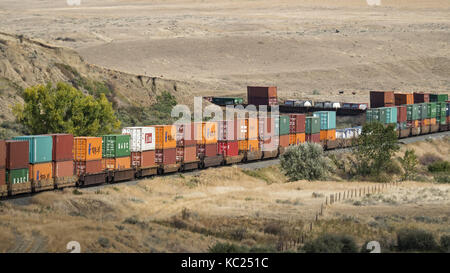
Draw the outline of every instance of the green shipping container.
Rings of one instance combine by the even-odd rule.
[[[409,104],[411,105],[406,105],[407,107],[407,120],[409,121],[418,120],[420,119],[419,112],[419,105],[417,104]]]
[[[290,124],[290,117],[286,115],[281,115],[279,118],[279,135],[287,135],[289,134]]]
[[[419,116],[421,120],[427,119],[429,118],[428,111],[428,103],[421,103],[417,104],[419,105]]]
[[[314,117],[306,117],[306,123],[305,121],[306,130],[306,134],[315,134],[320,133],[320,117],[316,117],[312,116]]]
[[[428,104],[427,108],[428,114],[428,118],[436,118],[437,112],[436,106],[437,107],[436,103],[432,102],[429,103],[426,104]]]
[[[437,113],[436,120],[438,124],[445,125],[446,123],[447,105],[447,103],[445,102],[439,102],[435,104],[437,105],[436,109]]]
[[[102,136],[102,157],[105,158],[126,157],[131,155],[130,150],[130,135],[104,135],[106,136]]]
[[[6,170],[6,179],[7,183],[14,184],[25,183],[29,181],[29,169],[28,168],[24,169]]]
[[[430,94],[429,97],[430,102],[443,102],[448,101],[448,94]]]
[[[27,141],[29,142],[29,163],[32,164],[51,162],[52,160],[53,141],[52,136],[36,135],[38,136],[23,136],[15,137],[14,140]]]
[[[380,117],[379,121],[384,124],[393,124],[397,123],[397,107],[382,107],[384,108],[380,108]]]
[[[320,129],[323,130],[329,130],[336,129],[336,112],[334,111],[320,111],[318,112],[314,112],[313,115],[319,117],[320,117]]]
[[[233,97],[229,98],[223,97],[213,97],[212,100],[213,103],[220,105],[228,105],[243,104],[243,98]]]
[[[379,108],[376,108],[372,109],[368,109],[366,113],[366,116],[367,122],[372,122],[379,121],[380,117],[379,116]]]

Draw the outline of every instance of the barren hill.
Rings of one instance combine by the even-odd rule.
[[[111,93],[109,98],[115,102],[117,107],[140,106],[148,106],[155,103],[155,97],[163,91],[168,91],[181,98],[189,94],[190,86],[181,82],[140,75],[135,75],[112,70],[89,64],[75,51],[71,49],[52,45],[36,40],[27,38],[20,35],[14,35],[0,32],[0,109],[1,113],[0,122],[6,120],[14,120],[10,109],[14,103],[21,102],[20,92],[25,88],[36,84],[55,83],[59,81],[68,82],[87,92],[95,92],[97,87],[109,89]]]

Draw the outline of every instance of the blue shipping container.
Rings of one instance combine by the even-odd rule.
[[[336,129],[336,112],[334,111],[320,111],[318,112],[314,112],[314,116],[319,117],[320,117],[320,129],[323,130],[327,130]]]
[[[41,135],[37,136],[25,136],[15,137],[14,140],[29,141],[29,160],[30,164],[43,163],[52,161],[52,151],[53,141],[52,136],[46,136]]]

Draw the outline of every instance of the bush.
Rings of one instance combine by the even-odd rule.
[[[428,171],[433,172],[450,172],[450,162],[448,161],[437,161],[429,165],[428,166]]]
[[[450,253],[450,235],[443,235],[440,239],[440,246],[442,251],[446,253]]]
[[[438,156],[431,153],[427,153],[420,157],[419,161],[422,165],[426,166],[433,163],[437,161],[442,161],[442,158]]]
[[[434,180],[438,183],[450,183],[450,174],[444,173],[440,173],[435,175],[434,176]]]
[[[211,253],[248,253],[249,251],[249,249],[247,247],[234,244],[230,243],[216,243],[214,246],[210,247],[209,246],[208,252]]]
[[[353,237],[345,235],[326,234],[319,237],[312,241],[308,242],[303,246],[302,250],[307,253],[358,253],[358,248]]]
[[[401,164],[404,171],[404,173],[402,179],[405,180],[412,179],[416,172],[416,165],[418,164],[418,160],[414,150],[407,150],[402,158],[399,158],[400,164]]]
[[[426,231],[417,229],[402,229],[397,234],[397,243],[399,251],[434,251],[438,249],[438,246],[432,234]]]
[[[399,148],[397,136],[394,126],[390,125],[386,126],[378,122],[372,122],[364,124],[361,135],[355,141],[356,146],[354,150],[354,154],[358,163],[358,174],[365,176],[368,175],[375,177],[379,175],[383,171],[387,169],[392,162],[392,158],[394,154]]]
[[[326,174],[330,171],[332,162],[324,156],[322,146],[314,143],[305,143],[300,145],[291,147],[281,156],[281,166],[284,172],[290,181],[294,181],[303,179],[310,180],[316,180],[324,178]]]

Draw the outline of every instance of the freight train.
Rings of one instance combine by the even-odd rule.
[[[321,144],[325,150],[350,147],[353,139],[361,133],[361,128],[336,130],[336,111],[319,111],[310,116],[303,114],[280,115],[276,117],[254,118],[246,118],[214,122],[205,122],[171,125],[161,125],[123,128],[121,135],[107,135],[100,137],[74,137],[68,134],[60,134],[16,137],[12,140],[0,141],[0,196],[4,197],[28,193],[71,187],[81,187],[126,181],[158,175],[276,158],[283,154],[288,147],[307,142],[313,142]],[[376,121],[386,124],[396,124],[399,139],[450,130],[450,119],[449,110],[450,102],[424,103],[374,108],[367,111],[367,121]]]

